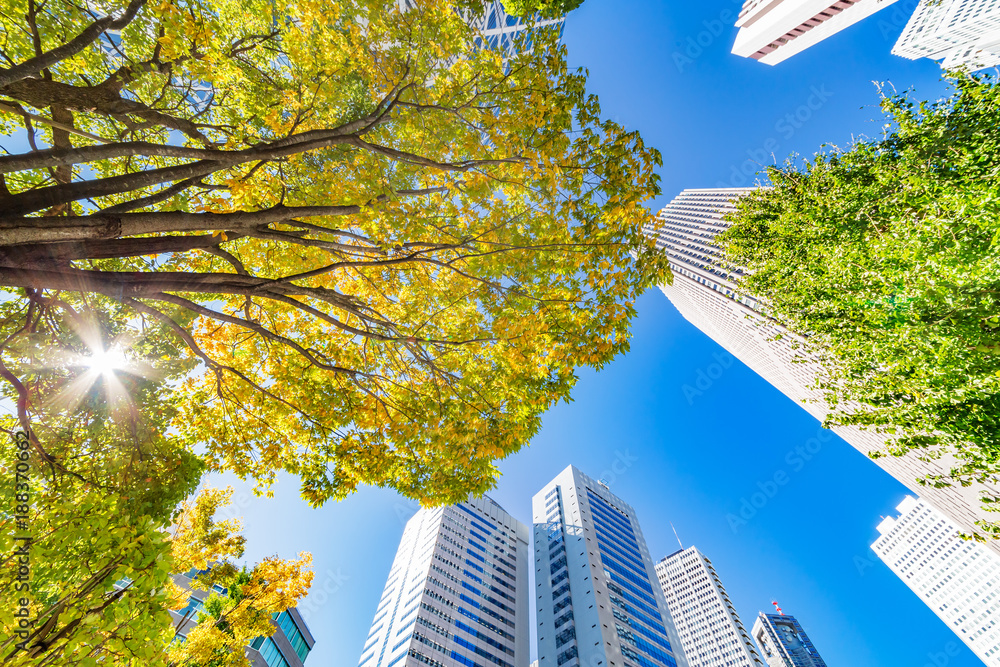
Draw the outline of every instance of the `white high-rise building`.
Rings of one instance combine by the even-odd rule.
[[[533,497],[535,568],[539,667],[688,667],[634,510],[602,485],[570,465]]]
[[[941,60],[942,69],[967,68],[972,71],[983,68],[1000,65],[1000,3],[996,0],[922,0],[906,25],[900,37],[893,48],[891,53],[910,59],[926,58]]]
[[[878,556],[987,666],[1000,667],[1000,558],[979,543],[961,538],[959,528],[925,501],[908,496],[897,507],[900,516],[885,518],[877,527],[880,537],[870,546]]]
[[[654,566],[670,612],[690,667],[763,667],[763,663],[757,653],[710,560],[694,546],[678,551],[658,561]]]
[[[528,529],[489,498],[471,498],[455,506],[419,510],[407,523],[360,660],[359,667],[529,667],[528,564]]]
[[[746,0],[735,24],[739,29],[732,51],[736,55],[752,58],[766,64],[773,65],[779,63],[892,4],[898,0]]]
[[[752,632],[769,667],[828,667],[795,617],[781,613],[771,614],[760,612],[755,622]]]
[[[738,272],[732,275],[718,263],[719,251],[713,242],[715,237],[730,225],[723,218],[735,209],[733,202],[754,189],[750,188],[690,189],[684,191],[658,213],[657,220],[646,227],[645,232],[668,254],[674,277],[672,285],[662,285],[661,289],[683,317],[820,421],[824,420],[829,411],[821,393],[813,387],[823,369],[799,348],[800,339],[777,326],[762,313],[754,298],[737,295],[735,282],[739,277]],[[876,459],[877,464],[896,479],[932,504],[968,533],[976,532],[975,520],[997,521],[997,515],[984,511],[979,499],[981,491],[997,495],[1000,491],[991,486],[978,484],[937,488],[919,485],[916,480],[931,475],[945,475],[955,460],[947,457],[923,462],[912,453],[904,457],[884,456]],[[833,430],[862,453],[885,452],[885,440],[876,433],[852,427],[838,427]],[[991,540],[990,547],[1000,553],[1000,542]]]

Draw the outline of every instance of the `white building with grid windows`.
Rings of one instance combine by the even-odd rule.
[[[1000,65],[1000,0],[922,0],[908,22],[891,53],[910,59],[927,58],[941,61],[942,69],[966,68],[972,71]]]
[[[732,51],[736,55],[751,58],[766,64],[773,65],[783,61],[892,4],[898,0],[745,0],[736,22],[739,29]]]
[[[800,339],[777,326],[762,313],[756,299],[736,294],[736,284],[741,272],[731,273],[718,264],[719,251],[713,239],[730,225],[723,217],[735,210],[734,202],[754,188],[686,189],[658,213],[657,220],[643,230],[668,254],[673,275],[673,285],[662,285],[661,289],[683,317],[821,422],[829,410],[814,385],[822,370],[814,359],[804,354],[799,344]],[[952,468],[953,459],[921,460],[912,454],[903,457],[885,456],[876,459],[877,464],[896,479],[932,504],[968,533],[976,532],[976,520],[996,521],[997,516],[983,510],[979,498],[981,492],[1000,493],[995,487],[978,484],[937,488],[919,485],[916,480],[931,475],[944,475]],[[861,453],[885,452],[885,440],[878,434],[852,427],[837,427],[833,430]],[[990,548],[1000,553],[1000,541],[990,540]]]
[[[878,556],[987,666],[1000,667],[1000,558],[979,543],[962,539],[958,527],[925,501],[908,496],[897,506],[898,516],[886,518],[877,526],[880,537],[870,546]]]
[[[407,523],[359,662],[360,667],[529,667],[528,568],[528,529],[489,498],[471,499],[453,506],[419,510]]]
[[[539,667],[688,667],[633,508],[611,493],[608,488],[570,465],[533,497],[536,599]]]
[[[757,653],[710,560],[694,546],[669,555],[656,563],[655,570],[690,667],[763,667],[763,663]]]

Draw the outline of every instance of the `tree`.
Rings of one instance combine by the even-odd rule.
[[[800,167],[790,164],[767,171],[774,188],[759,190],[739,202],[731,228],[719,237],[728,261],[748,269],[740,289],[761,296],[772,316],[806,338],[810,349],[822,358],[827,375],[821,384],[835,410],[828,422],[878,429],[892,439],[888,454],[901,455],[914,449],[922,456],[937,457],[947,451],[958,455],[959,464],[948,477],[925,480],[938,485],[988,480],[1000,471],[1000,207],[996,180],[1000,169],[1000,92],[992,78],[955,74],[950,79],[956,90],[949,99],[916,105],[906,94],[883,97],[882,106],[889,118],[884,137],[860,141],[845,150],[831,148]]]
[[[87,666],[105,664],[134,666],[179,667],[183,665],[229,665],[248,667],[243,648],[255,637],[274,633],[271,616],[295,605],[305,594],[312,579],[309,554],[302,553],[297,560],[266,559],[249,570],[235,567],[229,559],[243,556],[243,542],[238,521],[215,521],[213,515],[231,499],[231,490],[207,489],[183,505],[176,528],[150,515],[132,515],[129,500],[111,496],[102,490],[71,479],[60,485],[35,485],[31,523],[34,538],[30,546],[30,589],[16,594],[27,598],[32,625],[18,635],[19,605],[7,604],[0,612],[0,663],[6,666],[32,665]],[[171,573],[207,566],[216,564],[194,583],[206,589],[217,583],[229,588],[229,597],[211,596],[188,640],[177,644],[169,609],[181,609],[189,595],[172,582]],[[7,519],[0,537],[5,560],[0,568],[0,586],[12,593],[18,580],[14,560],[21,543],[14,543]],[[2,500],[11,501],[5,485]]]
[[[503,0],[504,9],[509,15],[524,17],[528,17],[538,14],[544,18],[557,17],[568,13],[583,4],[583,0]]]
[[[647,286],[667,278],[667,263],[640,231],[649,214],[642,204],[657,193],[659,154],[614,123],[601,120],[598,101],[585,92],[585,74],[568,70],[554,31],[538,31],[511,59],[478,48],[463,13],[484,11],[481,1],[420,0],[406,13],[382,1],[132,0],[125,8],[107,9],[55,0],[16,0],[1,16],[8,37],[0,49],[8,68],[0,70],[0,116],[7,132],[23,131],[25,150],[0,157],[0,280],[19,312],[47,319],[68,296],[98,310],[119,309],[128,321],[199,364],[176,384],[176,416],[170,421],[189,449],[203,443],[208,465],[267,483],[282,469],[301,476],[304,496],[315,504],[350,493],[360,484],[385,485],[427,502],[448,502],[488,489],[498,475],[493,461],[520,448],[538,428],[540,414],[557,400],[568,399],[579,366],[599,367],[627,348],[634,300]],[[25,397],[29,422],[38,397]],[[97,340],[104,350],[113,344],[103,330]]]
[[[0,420],[0,471],[8,481],[0,490],[0,588],[8,593],[0,618],[0,665],[181,665],[210,664],[205,655],[225,656],[226,664],[244,665],[242,639],[270,633],[269,617],[300,600],[309,582],[307,553],[294,560],[268,559],[243,573],[231,563],[244,555],[239,521],[216,521],[215,513],[229,502],[231,491],[205,489],[189,501],[206,465],[171,428],[181,397],[170,386],[183,379],[194,363],[179,357],[176,342],[164,335],[164,325],[154,322],[143,331],[130,322],[128,309],[107,299],[64,293],[0,302],[0,371],[15,407],[13,415]],[[199,586],[221,583],[239,591],[239,602],[213,601],[218,620],[200,624],[191,644],[171,645],[174,633],[168,610],[181,608],[189,595],[173,585],[170,574],[211,567],[211,577],[199,578]],[[129,351],[111,362],[112,351],[119,346]]]
[[[187,632],[185,641],[171,643],[165,652],[170,665],[192,665],[249,667],[244,648],[258,637],[269,636],[275,631],[271,619],[296,604],[308,592],[313,576],[309,569],[312,555],[302,552],[296,561],[269,557],[251,569],[239,568],[223,558],[243,556],[244,538],[238,532],[241,527],[237,520],[215,521],[214,514],[231,501],[232,489],[215,489],[207,488],[196,499],[182,507],[172,546],[173,562],[177,572],[195,568],[203,571],[193,580],[192,585],[205,591],[221,585],[225,593],[214,590],[204,603],[205,612],[197,614],[197,625]],[[186,595],[174,585],[172,609],[177,609]]]

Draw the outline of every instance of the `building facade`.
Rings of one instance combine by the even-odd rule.
[[[467,22],[478,34],[475,43],[478,48],[486,48],[502,52],[506,56],[512,56],[517,50],[516,39],[521,32],[526,30],[551,29],[558,30],[561,39],[565,21],[565,16],[548,19],[537,17],[532,21],[507,14],[501,0],[486,0],[483,14],[473,14],[468,11],[464,17]],[[414,0],[395,0],[400,11],[408,11],[414,7]],[[530,45],[531,38],[530,33],[525,40]]]
[[[925,501],[908,496],[897,506],[898,516],[886,518],[878,525],[879,538],[870,546],[878,556],[987,666],[1000,667],[1000,558],[977,542],[962,539],[958,527]]]
[[[407,523],[359,662],[359,667],[529,667],[528,566],[528,529],[489,498],[471,499],[454,506],[419,510]]]
[[[763,663],[726,592],[710,560],[694,546],[669,555],[656,563],[655,569],[673,621],[690,667],[763,667]]]
[[[821,422],[830,411],[814,385],[822,370],[818,363],[801,350],[801,339],[780,328],[762,314],[760,305],[754,298],[738,295],[736,285],[741,272],[728,270],[718,262],[719,250],[714,244],[714,237],[729,226],[724,217],[735,209],[734,202],[754,188],[686,189],[658,213],[657,220],[644,230],[669,257],[674,276],[672,285],[662,285],[661,289],[682,316]],[[946,475],[955,460],[947,457],[924,461],[910,454],[904,457],[884,456],[876,459],[877,464],[896,479],[929,502],[968,533],[976,532],[976,520],[996,521],[996,517],[983,510],[979,498],[981,493],[999,493],[993,485],[950,486],[942,488],[919,485],[916,480],[931,475]],[[885,441],[879,434],[852,427],[835,427],[834,431],[863,454],[886,451]],[[1000,553],[1000,543],[990,540],[990,548]]]
[[[761,652],[769,667],[827,667],[825,663],[801,626],[793,616],[781,614],[771,614],[760,612],[756,620],[752,632]]]
[[[533,497],[536,596],[539,667],[687,667],[685,658],[634,510],[596,481],[570,465]]]
[[[246,648],[246,654],[252,667],[302,667],[316,641],[296,608],[291,608],[273,617],[272,622],[276,631],[269,637],[258,637]],[[176,633],[177,640],[183,641],[191,630],[198,625],[198,615],[204,611],[204,602],[213,593],[226,594],[226,589],[218,584],[207,590],[192,588],[192,582],[197,576],[207,571],[192,570],[187,573],[173,576],[174,582],[189,593],[188,601],[182,609],[170,611]]]
[[[1000,65],[1000,4],[995,0],[921,0],[892,50],[893,54],[911,59],[926,58],[940,60],[943,69],[967,68],[972,71]]]
[[[485,14],[480,17],[470,18],[470,24],[482,35],[475,40],[478,47],[499,51],[507,55],[512,55],[516,50],[515,40],[519,33],[529,28],[528,23],[525,19],[507,14],[500,0],[493,0],[488,2]],[[561,39],[565,21],[565,15],[552,19],[545,19],[537,18],[531,29],[549,29],[558,30]]]
[[[732,51],[736,55],[751,58],[770,65],[779,63],[892,4],[898,0],[746,0],[735,24],[739,29]]]

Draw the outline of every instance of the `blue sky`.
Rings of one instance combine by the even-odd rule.
[[[786,612],[797,616],[831,667],[969,666],[982,664],[869,550],[880,515],[890,514],[906,490],[836,436],[820,441],[817,422],[741,364],[731,362],[715,344],[681,318],[661,293],[652,290],[639,300],[632,350],[599,373],[583,373],[571,404],[560,404],[545,416],[543,429],[531,446],[501,463],[504,476],[492,497],[525,522],[530,522],[530,497],[570,462],[596,478],[606,474],[612,490],[636,508],[654,558],[677,549],[671,522],[685,545],[697,545],[714,563],[748,629],[757,613],[776,599]],[[589,0],[568,18],[565,35],[572,64],[590,69],[590,89],[599,95],[605,115],[641,132],[647,143],[663,151],[663,196],[654,204],[661,207],[683,188],[750,184],[750,176],[769,156],[810,155],[823,143],[848,144],[853,136],[880,134],[882,124],[874,81],[892,82],[898,90],[913,87],[920,97],[940,97],[945,91],[935,62],[903,60],[889,53],[908,15],[892,7],[774,68],[730,55],[738,1]],[[356,665],[411,504],[384,490],[366,489],[347,500],[312,511],[298,499],[296,481],[282,478],[272,499],[256,498],[238,484],[237,505],[247,522],[248,560],[306,550],[314,553],[316,577],[312,594],[301,607],[319,641],[308,665]],[[755,493],[774,492],[744,523],[732,520]],[[796,454],[797,447],[812,447],[811,460]],[[788,483],[769,486],[776,473]],[[900,0],[899,7],[912,8],[913,0]]]

